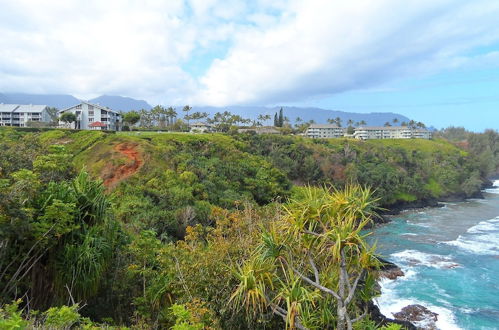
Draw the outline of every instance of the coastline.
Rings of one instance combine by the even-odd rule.
[[[450,194],[440,198],[424,199],[411,202],[400,202],[392,205],[378,214],[378,218],[376,218],[373,226],[383,225],[392,221],[391,217],[402,213],[406,211],[431,208],[445,207],[444,203],[455,202],[463,202],[469,199],[484,199],[483,190],[494,186],[493,182],[499,178],[499,176],[494,176],[484,181],[479,190],[474,192],[471,196],[467,196],[463,193]],[[401,320],[390,318],[380,312],[380,308],[371,300],[368,304],[368,312],[371,318],[379,324],[385,325],[389,323],[394,323],[399,324],[408,330],[419,329],[416,325],[408,321]],[[382,258],[378,257],[382,265],[380,269],[381,276],[378,282],[384,278],[394,280],[400,276],[406,276],[401,268],[396,264]]]

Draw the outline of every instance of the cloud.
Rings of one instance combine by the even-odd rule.
[[[374,87],[381,83],[405,76],[423,75],[476,63],[482,59],[497,64],[497,54],[469,54],[471,50],[498,42],[499,26],[495,23],[499,14],[499,2],[480,0],[470,2],[445,0],[423,1],[357,1],[353,2],[322,0],[239,1],[235,0],[131,0],[126,2],[115,0],[100,1],[54,0],[0,0],[0,92],[68,93],[87,98],[101,94],[118,94],[148,99],[151,103],[224,105],[233,104],[267,104],[308,99],[354,89]],[[199,57],[218,55],[204,70],[187,70],[190,63],[204,63]]]
[[[197,103],[214,105],[259,103],[263,104],[294,101],[356,89],[371,87],[395,78],[428,74],[465,65],[471,60],[466,54],[469,50],[499,41],[499,26],[496,21],[499,16],[499,3],[492,1],[476,1],[472,2],[450,1],[359,1],[353,2],[319,0],[291,3],[286,14],[278,26],[263,30],[256,28],[242,32],[236,37],[235,44],[226,57],[214,62],[204,77],[200,79],[201,88],[195,99]]]

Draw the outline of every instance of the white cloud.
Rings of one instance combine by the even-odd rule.
[[[315,0],[293,2],[288,8],[288,14],[277,27],[261,30],[242,31],[235,39],[235,44],[226,58],[214,62],[209,71],[200,80],[201,88],[195,99],[197,103],[220,105],[240,103],[271,103],[301,100],[308,97],[336,93],[351,89],[365,88],[397,77],[430,73],[468,63],[465,52],[476,47],[499,41],[499,26],[496,21],[499,16],[499,3],[492,1],[475,1],[471,2],[453,1],[341,1]]]
[[[353,89],[364,88],[401,76],[430,73],[444,69],[468,65],[484,57],[489,62],[496,61],[497,55],[484,56],[468,55],[470,49],[499,41],[499,25],[495,22],[499,14],[499,2],[480,0],[470,2],[445,0],[423,1],[379,1],[281,0],[277,1],[197,0],[64,1],[60,0],[0,0],[0,92],[68,93],[83,97],[107,93],[144,98],[154,103],[175,104],[190,103],[215,105],[286,102]],[[203,77],[194,77],[182,68],[192,59],[222,45],[229,45],[226,57],[215,59]]]

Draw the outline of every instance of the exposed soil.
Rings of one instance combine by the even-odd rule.
[[[111,166],[108,168],[109,174],[104,176],[104,185],[109,189],[115,187],[118,183],[134,174],[141,168],[143,164],[143,160],[140,153],[137,149],[137,144],[125,142],[115,146],[113,149],[123,155],[127,157],[127,163],[124,164],[117,167],[115,166]]]

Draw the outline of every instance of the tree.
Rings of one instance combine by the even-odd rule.
[[[232,295],[230,301],[234,308],[245,307],[249,314],[264,313],[268,310],[283,318],[289,328],[308,329],[336,328],[340,330],[352,329],[352,324],[367,315],[366,304],[376,293],[374,269],[379,265],[374,253],[374,248],[369,247],[365,241],[366,234],[360,233],[373,217],[375,200],[371,198],[371,190],[357,185],[350,185],[341,191],[310,187],[303,190],[301,198],[290,202],[285,208],[285,213],[281,220],[271,224],[268,230],[262,230],[260,242],[249,259],[235,271],[239,283]]]
[[[60,117],[59,119],[64,122],[70,125],[70,124],[74,122],[76,123],[77,119],[77,118],[75,114],[70,112],[64,112]]]
[[[361,120],[360,123],[361,127],[362,126],[367,124],[365,120]]]
[[[350,128],[354,123],[355,122],[351,119],[348,119],[347,124]]]
[[[140,114],[136,111],[132,111],[128,112],[123,115],[123,122],[124,122],[132,126],[136,124],[141,118]]]
[[[174,108],[170,106],[171,107],[168,107],[166,111],[166,115],[168,119],[168,125],[171,126],[173,125],[176,118],[178,114],[177,113]]]
[[[398,118],[393,118],[392,122],[394,123],[392,124],[397,124],[399,122]]]
[[[274,125],[275,127],[279,127],[279,122],[277,113],[275,113],[274,118]]]
[[[189,124],[189,111],[193,110],[191,109],[193,108],[188,105],[185,105],[182,110],[183,111],[186,113],[186,116],[183,118],[187,120],[187,125],[189,126],[190,122]]]
[[[283,108],[281,107],[279,111],[278,123],[279,125],[277,126],[282,127],[283,127],[284,121]]]
[[[336,123],[338,127],[342,127],[342,121],[340,117],[336,117],[335,120]]]
[[[388,121],[384,123],[384,126],[387,127],[391,127],[392,126],[390,122],[389,123]]]
[[[47,110],[47,112],[50,118],[50,126],[57,126],[57,125],[59,118],[58,113],[58,109],[54,107],[48,107]]]

